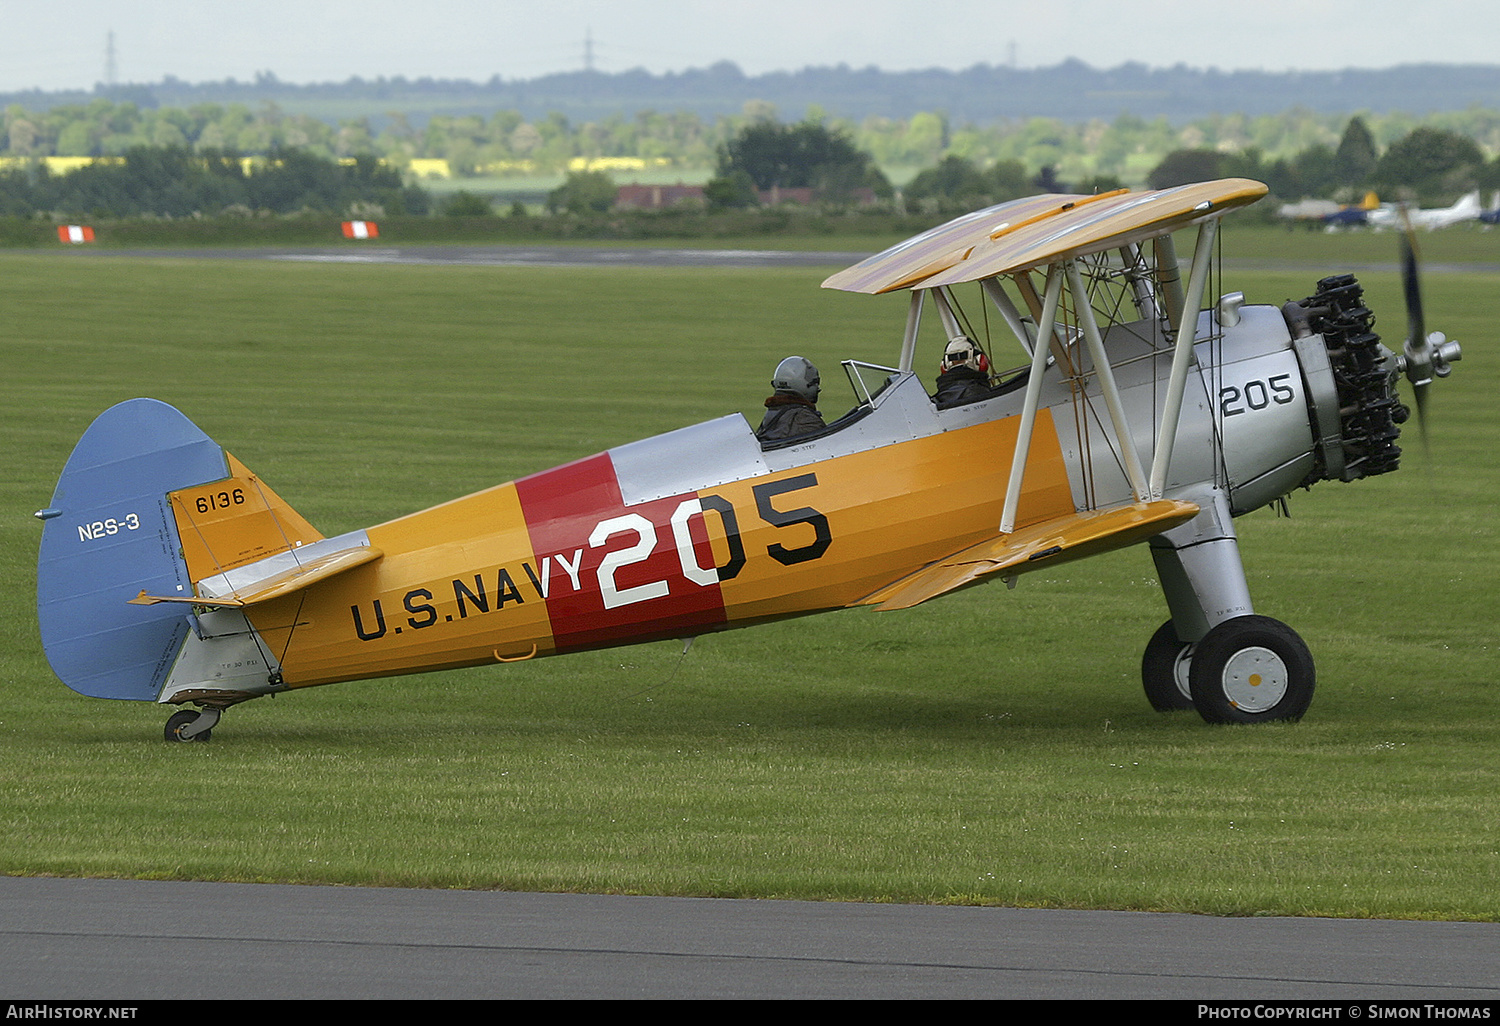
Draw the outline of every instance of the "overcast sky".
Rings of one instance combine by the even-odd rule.
[[[331,0],[0,0],[0,90],[90,88],[105,79],[107,35],[113,31],[118,82],[150,83],[169,75],[191,82],[252,78],[262,70],[297,83],[397,76],[471,79],[526,78],[583,67],[590,37],[594,68],[610,73],[641,67],[658,74],[730,59],[749,74],[841,63],[893,70],[932,67],[959,69],[982,63],[1048,67],[1073,56],[1101,69],[1125,63],[1270,70],[1386,67],[1415,62],[1500,64],[1494,0],[1169,0],[935,0]]]

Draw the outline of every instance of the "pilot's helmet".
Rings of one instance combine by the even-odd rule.
[[[812,362],[801,356],[790,356],[779,363],[776,369],[771,383],[774,391],[792,393],[810,402],[816,402],[820,391],[820,377],[818,369]]]
[[[940,367],[940,372],[945,372],[959,366],[965,366],[982,373],[988,373],[989,364],[986,356],[976,343],[964,335],[958,335],[949,340]]]

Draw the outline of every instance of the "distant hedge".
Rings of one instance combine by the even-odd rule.
[[[187,217],[219,214],[226,211],[289,213],[301,211],[341,213],[361,205],[393,214],[425,214],[430,206],[426,191],[404,185],[399,172],[366,155],[341,163],[295,149],[276,151],[263,160],[249,161],[230,151],[195,152],[183,147],[135,146],[117,160],[99,161],[65,174],[53,175],[41,164],[0,172],[0,215],[25,217],[40,212],[55,212],[71,218]]]
[[[873,212],[834,214],[797,210],[764,210],[739,212],[612,213],[594,216],[482,216],[470,217],[390,215],[377,218],[380,242],[420,244],[494,244],[538,242],[636,241],[702,239],[737,239],[772,236],[789,240],[852,236],[872,238],[872,248],[929,229],[941,217]],[[218,246],[368,245],[343,239],[339,215],[307,214],[296,216],[124,219],[77,219],[95,228],[95,246],[106,248]],[[57,223],[50,219],[0,217],[0,247],[58,247]]]

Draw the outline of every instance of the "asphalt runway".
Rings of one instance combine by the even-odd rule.
[[[335,249],[269,252],[262,254],[268,259],[308,262],[339,262],[503,266],[545,266],[592,267],[615,266],[650,267],[795,267],[849,266],[866,258],[870,253],[699,249],[675,248],[564,246],[489,246],[392,247],[365,249]]]
[[[1175,914],[246,884],[0,877],[0,1000],[26,1000],[574,998],[737,999],[776,998],[1162,999],[1186,1001],[1322,1001],[1343,1005],[1393,1001],[1485,1005],[1500,1001],[1500,924],[1280,918],[1225,919]]]
[[[769,250],[668,248],[629,246],[573,246],[563,245],[387,246],[375,244],[328,247],[290,248],[197,248],[98,250],[83,251],[96,257],[268,260],[292,262],[372,264],[387,263],[452,266],[603,267],[845,267],[866,259],[870,252],[773,251]]]

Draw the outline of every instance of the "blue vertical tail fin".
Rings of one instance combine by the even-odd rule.
[[[167,493],[229,477],[226,452],[172,406],[152,399],[133,399],[106,410],[86,430],[65,465],[49,508],[38,513],[44,522],[38,567],[38,616],[45,653],[57,676],[74,691],[95,697],[155,701],[189,628],[183,609],[176,604],[134,605],[128,602],[144,590],[154,595],[190,597],[194,591]]]

